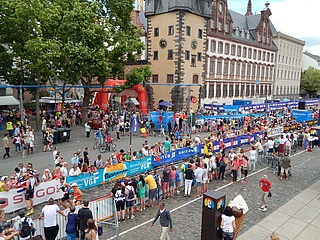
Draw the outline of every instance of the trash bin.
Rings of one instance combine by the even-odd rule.
[[[57,128],[58,136],[58,138],[57,138],[59,143],[68,141],[70,140],[70,136],[71,128]]]
[[[59,136],[58,135],[58,131],[54,129],[49,130],[53,133],[53,144],[57,144],[58,142]],[[44,138],[45,137],[46,131],[42,131],[43,135],[42,137]]]

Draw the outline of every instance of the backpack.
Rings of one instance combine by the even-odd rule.
[[[132,185],[130,189],[128,188],[127,188],[129,191],[128,195],[128,199],[130,200],[134,199],[134,195],[133,188]]]
[[[22,238],[25,238],[31,235],[31,227],[28,222],[27,219],[27,218],[26,216],[23,222],[21,222],[21,226],[20,235]]]
[[[220,162],[220,167],[226,167],[226,166],[225,162],[222,158]]]
[[[124,195],[121,188],[119,189],[117,189],[114,197],[116,198],[116,202],[121,201],[125,200],[124,199]]]

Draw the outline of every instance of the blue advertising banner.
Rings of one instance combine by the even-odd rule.
[[[301,110],[296,109],[292,110],[292,116],[295,117],[296,121],[297,122],[301,122],[308,121],[313,119],[313,111],[311,110]]]
[[[183,148],[175,150],[174,151],[165,153],[160,155],[160,161],[157,161],[155,157],[152,157],[152,167],[158,167],[164,164],[170,164],[176,161],[178,161],[182,160],[186,158],[190,158],[198,154],[198,148],[196,147],[194,148]]]
[[[174,125],[174,121],[173,116],[174,116],[173,112],[172,112],[159,111],[149,112],[150,120],[152,120],[155,125],[155,129],[159,130],[161,125],[160,122],[160,117],[161,115],[162,122],[162,126],[166,131],[167,129],[167,123],[170,122],[171,122],[172,126]]]
[[[126,165],[127,171],[126,176],[130,176],[140,174],[138,173],[143,173],[143,172],[151,170],[152,166],[152,157],[150,156],[146,157],[145,157],[140,160],[135,160],[128,162],[123,163]]]
[[[66,178],[66,182],[70,184],[75,183],[73,182],[77,183],[77,184],[81,191],[82,190],[97,186],[102,182],[104,169],[98,169],[98,171],[97,172],[92,174],[88,173],[81,173],[80,175],[76,176],[69,176]]]
[[[107,168],[100,169],[95,173],[92,174],[88,173],[82,173],[77,176],[68,176],[66,180],[69,184],[76,182],[81,191],[82,190],[97,186],[104,182],[116,181],[115,180],[124,178],[124,177],[136,175],[143,172],[151,170],[152,166],[152,158],[150,155],[149,157],[145,157],[139,160],[130,161],[130,162],[121,163],[107,167]]]
[[[138,126],[139,126],[137,117],[132,117],[131,121],[131,125],[132,127],[131,131],[135,133],[136,132],[138,132]]]

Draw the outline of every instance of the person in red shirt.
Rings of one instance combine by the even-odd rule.
[[[116,154],[116,158],[118,163],[122,163],[124,158],[124,150],[122,149]]]
[[[113,141],[113,139],[111,135],[109,134],[111,133],[107,133],[106,140],[107,151],[110,151],[111,144]]]
[[[271,184],[271,183],[268,179],[267,175],[263,175],[262,179],[259,180],[259,184],[261,189],[263,193],[262,198],[263,206],[262,204],[261,209],[263,209],[263,212],[266,212],[267,210],[267,200],[266,200],[270,192]]]

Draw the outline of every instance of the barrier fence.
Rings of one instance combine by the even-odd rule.
[[[201,144],[193,148],[182,148],[160,155],[160,159],[153,156],[145,157],[141,159],[128,162],[120,163],[99,170],[95,174],[83,173],[78,176],[71,176],[67,177],[66,181],[71,184],[76,182],[81,190],[82,190],[120,179],[143,173],[152,169],[163,165],[164,164],[170,164],[187,158],[191,158],[195,156],[202,156],[203,154],[204,145]],[[0,200],[5,201],[0,206],[6,212],[13,212],[25,207],[24,200],[25,195],[23,189],[12,189],[8,192],[0,192]],[[51,197],[55,199],[61,198],[63,194],[60,190],[57,194],[56,189],[59,185],[59,180],[53,180],[55,181],[44,182],[40,183],[35,189],[35,194],[34,201],[35,205],[47,201]],[[263,132],[255,132],[254,134],[238,136],[222,140],[227,148],[237,147],[244,144],[248,144],[256,140],[258,135],[262,136]],[[215,152],[219,151],[220,141],[214,141],[212,144],[212,151]]]

